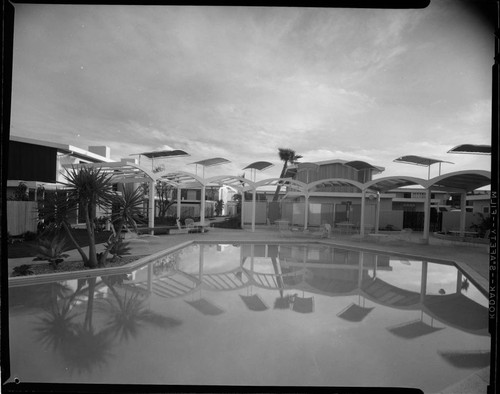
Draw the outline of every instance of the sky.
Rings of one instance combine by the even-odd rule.
[[[112,159],[118,160],[165,145],[188,152],[191,156],[157,161],[168,171],[202,171],[190,163],[215,157],[227,158],[231,163],[205,168],[205,176],[252,174],[242,169],[254,161],[271,161],[275,166],[256,174],[257,180],[279,176],[282,167],[277,148],[290,148],[303,156],[302,163],[335,160],[362,160],[386,170],[376,177],[406,175],[427,178],[427,167],[396,163],[392,160],[404,155],[418,155],[455,163],[442,165],[441,173],[471,169],[490,170],[490,156],[447,154],[448,149],[463,143],[491,144],[491,71],[494,53],[493,30],[478,13],[461,1],[432,0],[428,8],[400,10],[385,9],[162,6],[15,4],[12,93],[11,134],[76,146],[85,149],[93,144],[110,146]],[[438,175],[438,165],[431,166],[431,177]],[[150,168],[151,162],[143,157],[140,163]]]

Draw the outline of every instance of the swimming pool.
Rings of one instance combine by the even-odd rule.
[[[11,376],[25,382],[202,385],[216,385],[417,387],[427,392],[436,392],[489,365],[490,338],[487,328],[487,298],[453,265],[319,244],[222,244],[194,243],[175,252],[162,255],[126,274],[78,279],[9,288],[9,313]]]

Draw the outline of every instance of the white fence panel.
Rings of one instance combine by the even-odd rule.
[[[31,201],[7,201],[7,231],[13,236],[20,235],[28,231],[35,232],[37,231],[38,215],[37,206],[37,202]]]

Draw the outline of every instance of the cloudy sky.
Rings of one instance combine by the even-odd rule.
[[[90,145],[108,145],[115,160],[165,145],[186,150],[192,156],[165,160],[167,170],[195,171],[194,161],[223,156],[232,163],[206,169],[205,176],[224,174],[240,175],[248,164],[260,160],[272,161],[275,166],[257,175],[257,179],[279,176],[281,165],[277,152],[280,147],[293,149],[303,156],[303,161],[344,160],[362,160],[387,169],[379,176],[400,175],[427,177],[427,168],[392,162],[399,156],[413,154],[454,162],[443,165],[442,172],[470,169],[490,170],[490,156],[446,154],[449,149],[461,143],[491,144],[491,71],[494,49],[493,31],[476,12],[459,1],[433,0],[428,8],[416,10],[228,7],[43,5],[15,4],[15,13],[11,134],[69,144],[85,149]],[[432,166],[431,176],[437,176],[438,166]]]

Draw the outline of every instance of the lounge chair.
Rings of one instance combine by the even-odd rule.
[[[168,233],[173,234],[188,234],[190,230],[190,229],[186,227],[182,227],[182,226],[179,219],[176,220],[177,225],[177,229],[173,229]],[[187,218],[186,220],[188,220]]]

